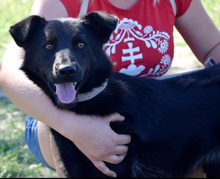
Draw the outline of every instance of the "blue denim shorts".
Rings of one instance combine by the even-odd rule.
[[[31,152],[40,163],[42,163],[42,165],[52,170],[55,170],[49,166],[44,159],[41,153],[38,138],[38,122],[37,120],[32,118],[33,117],[28,116],[26,120],[25,137],[25,141],[28,147]]]

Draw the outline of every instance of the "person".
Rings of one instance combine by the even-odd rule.
[[[109,41],[103,47],[106,52],[115,63],[114,70],[126,74],[141,77],[158,77],[164,75],[169,69],[172,63],[174,51],[173,34],[173,27],[175,26],[200,62],[206,66],[210,56],[217,62],[220,62],[220,32],[211,19],[205,10],[200,0],[177,0],[173,1],[165,0],[102,0],[98,1],[90,0],[87,12],[101,10],[115,15],[119,17],[119,22]],[[76,145],[92,162],[100,171],[109,176],[116,177],[116,173],[108,168],[104,162],[115,164],[120,163],[124,158],[129,149],[127,144],[131,142],[131,136],[120,134],[116,134],[109,126],[110,122],[119,121],[123,121],[124,117],[116,113],[106,117],[78,115],[72,112],[64,111],[57,109],[43,92],[27,79],[19,68],[25,53],[13,43],[6,52],[2,60],[0,68],[0,86],[14,104],[31,117],[27,118],[26,139],[28,145],[37,158],[48,167],[55,168],[48,140],[45,136],[44,124],[48,125],[76,144]],[[49,20],[50,19],[65,17],[77,17],[80,11],[82,1],[62,0],[35,0],[30,14],[40,15]]]

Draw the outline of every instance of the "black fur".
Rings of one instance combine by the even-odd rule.
[[[24,62],[21,68],[31,80],[39,86],[51,99],[58,107],[74,111],[80,114],[94,114],[105,116],[117,112],[126,117],[125,121],[110,123],[113,130],[121,134],[130,134],[132,138],[126,158],[118,165],[107,164],[109,168],[115,171],[119,177],[139,177],[154,178],[185,177],[193,173],[198,166],[202,166],[208,176],[219,178],[220,172],[220,64],[215,66],[188,74],[164,80],[158,80],[151,78],[137,78],[118,73],[112,72],[112,64],[102,49],[103,44],[108,40],[117,23],[117,17],[100,12],[93,12],[80,19],[60,19],[48,21],[38,16],[32,16],[12,26],[10,32],[18,45],[24,48],[26,53]],[[60,155],[66,169],[66,177],[106,177],[99,171],[92,164],[73,143],[52,129],[53,135],[58,146]],[[77,94],[91,91],[95,87],[99,86],[108,78],[107,88],[93,99],[83,102],[72,102],[68,105],[59,101],[53,91],[52,83],[77,82],[76,90]],[[69,71],[64,73],[59,72],[62,66],[68,67]],[[46,44],[54,45],[51,50],[45,49]],[[84,42],[83,49],[77,46]]]

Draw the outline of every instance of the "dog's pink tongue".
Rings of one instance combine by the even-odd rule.
[[[65,83],[61,84],[55,84],[56,88],[56,93],[58,96],[59,100],[63,103],[67,104],[73,102],[75,98],[76,94],[75,87],[73,84],[74,83]]]

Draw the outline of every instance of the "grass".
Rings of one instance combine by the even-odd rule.
[[[35,158],[30,152],[24,140],[25,119],[27,116],[14,105],[6,96],[2,95],[2,91],[0,88],[0,178],[47,178],[56,177],[56,173],[42,166]],[[10,26],[26,17],[30,14],[31,7],[34,1],[35,0],[0,0],[0,12],[1,16],[0,21],[0,59],[2,59],[3,54],[7,47],[7,45],[12,39],[8,32]]]
[[[218,28],[220,29],[220,5],[219,0],[201,0],[203,4],[204,8],[205,8],[209,15],[212,19]],[[183,47],[188,45],[186,43],[179,34],[175,28],[174,33],[174,38],[175,46],[181,46]]]
[[[27,147],[24,141],[24,135],[25,121],[26,115],[22,112],[15,106],[11,102],[7,97],[1,94],[2,90],[0,88],[0,178],[39,178],[56,177],[56,173],[42,166],[34,157],[30,152]],[[33,0],[0,0],[0,12],[1,16],[0,21],[0,61],[6,48],[8,43],[12,40],[8,32],[9,27],[15,23],[29,15]],[[220,27],[220,5],[219,0],[202,0],[203,3],[208,12],[218,27]],[[185,42],[182,41],[181,37],[177,34],[175,34],[175,46],[186,46]]]
[[[212,19],[219,29],[220,27],[220,5],[219,0],[202,0],[202,2],[205,8]]]
[[[1,0],[0,3],[0,12],[1,16],[0,21],[0,59],[1,59],[6,48],[8,43],[12,40],[11,36],[10,36],[8,31],[11,25],[12,25],[17,22],[26,17],[30,14],[31,7],[34,1],[35,0]]]
[[[0,178],[39,178],[56,177],[55,172],[48,169],[40,164],[34,157],[30,152],[27,146],[24,141],[24,135],[25,121],[26,115],[13,105],[5,95],[0,98],[0,155]]]

